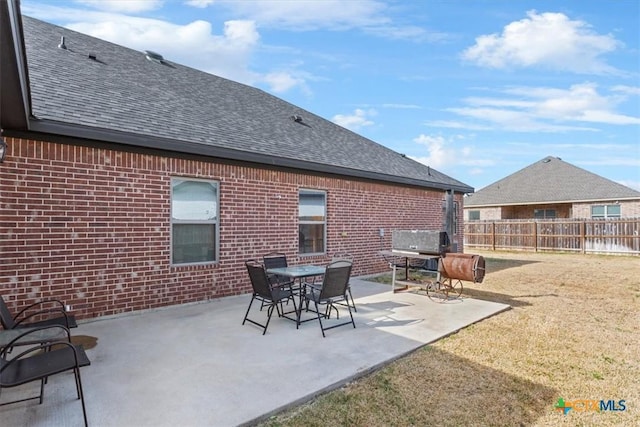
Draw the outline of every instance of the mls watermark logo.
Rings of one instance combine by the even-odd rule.
[[[627,407],[626,400],[593,400],[581,399],[569,401],[565,401],[561,396],[553,407],[558,411],[562,412],[565,416],[572,410],[579,412],[603,412],[607,411],[614,412],[618,412],[625,411]]]

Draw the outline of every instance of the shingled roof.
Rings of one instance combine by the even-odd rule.
[[[617,200],[640,199],[640,192],[627,187],[565,162],[559,158],[549,156],[488,186],[465,198],[465,208],[474,207],[497,206],[529,204],[583,202]]]
[[[23,33],[31,103],[29,131],[152,148],[216,158],[243,161],[439,189],[468,193],[474,191],[472,187],[257,88],[242,84],[127,48],[22,15]],[[62,36],[66,48],[59,48]]]

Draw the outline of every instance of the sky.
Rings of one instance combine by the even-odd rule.
[[[563,161],[640,191],[640,3],[636,0],[601,1],[597,0],[279,0],[21,0],[23,14],[141,51],[153,50],[168,60],[259,88],[440,171],[478,190],[548,156],[560,157]]]

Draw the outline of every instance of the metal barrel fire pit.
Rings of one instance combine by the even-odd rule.
[[[443,278],[468,281],[475,283],[482,283],[485,273],[485,261],[483,257],[479,255],[459,253],[453,253],[449,252],[444,254],[440,259],[439,272]]]

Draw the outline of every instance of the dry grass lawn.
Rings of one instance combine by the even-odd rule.
[[[465,283],[464,296],[510,304],[512,309],[467,328],[391,364],[377,372],[320,397],[306,405],[274,417],[263,425],[270,426],[530,426],[615,426],[639,426],[640,419],[640,257],[567,254],[520,253],[468,251],[483,255],[487,263],[487,274],[482,284]],[[561,396],[565,401],[586,400],[626,400],[626,411],[570,411],[566,416],[553,408]]]

